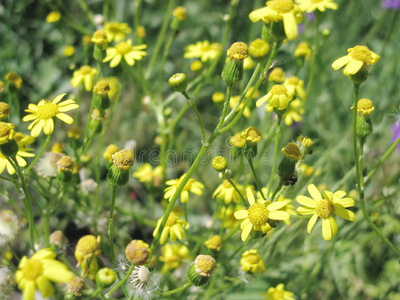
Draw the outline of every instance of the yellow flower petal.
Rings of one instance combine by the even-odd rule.
[[[314,213],[314,214],[310,219],[307,226],[307,233],[310,233],[312,230],[318,218],[317,214]]]
[[[338,231],[338,227],[336,222],[334,218],[334,217],[331,216],[329,219],[331,226],[332,232],[332,236],[336,236],[336,235]]]
[[[45,120],[41,120],[34,125],[36,126],[33,126],[31,132],[31,136],[35,137],[39,136],[40,133],[43,127],[45,122],[43,121]],[[29,127],[28,128],[29,130]]]
[[[50,118],[50,119],[45,120],[44,123],[44,133],[47,135],[53,134],[52,133],[54,129],[54,123],[53,119]]]
[[[321,195],[319,191],[314,184],[309,184],[308,186],[308,190],[310,194],[314,200],[318,201],[322,200],[322,199]]]
[[[267,207],[269,211],[274,211],[282,208],[289,202],[285,201],[277,201],[275,202],[274,202],[268,205]]]
[[[36,289],[34,281],[26,281],[26,283],[23,290],[23,300],[34,300],[35,298],[35,291]]]
[[[268,216],[270,219],[277,220],[288,220],[290,219],[290,215],[287,212],[283,211],[271,211]]]
[[[348,63],[352,58],[351,56],[347,55],[342,57],[341,57],[337,59],[332,63],[332,67],[334,70],[338,70],[339,69]]]
[[[246,193],[247,193],[247,197],[248,201],[250,204],[251,205],[255,203],[255,199],[253,194],[250,188],[247,188]]]
[[[358,60],[353,59],[351,60],[350,60],[348,64],[347,64],[343,70],[343,74],[347,75],[347,76],[355,74],[361,69],[364,63],[363,62]]]
[[[39,290],[44,298],[48,298],[50,296],[54,293],[54,290],[50,282],[46,277],[42,276],[40,276],[36,281],[37,286]]]
[[[241,234],[241,238],[243,242],[246,241],[251,232],[253,228],[253,224],[249,223],[244,229],[243,227],[243,230]]]
[[[53,101],[51,102],[55,104],[56,104],[62,100],[62,99],[66,94],[67,93],[62,93],[64,94],[61,94],[55,97]]]
[[[237,219],[243,219],[248,217],[248,211],[246,210],[241,210],[234,212],[234,217]]]
[[[328,241],[331,240],[332,236],[332,231],[331,224],[329,219],[322,219],[322,234],[324,239]]]
[[[298,31],[298,29],[295,17],[293,13],[291,12],[292,13],[283,14],[283,18],[284,30],[288,40],[293,40],[297,37]]]
[[[258,21],[263,20],[267,13],[269,9],[266,7],[265,7],[252,11],[249,15],[249,19],[254,23]]]
[[[70,281],[74,278],[74,274],[70,271],[68,269],[62,268],[56,267],[58,268],[45,268],[44,271],[44,276],[50,280],[55,282],[66,283]]]
[[[117,66],[120,62],[122,58],[123,57],[119,54],[116,54],[113,59],[112,59],[110,63],[110,67],[113,68]]]
[[[315,208],[317,203],[314,199],[308,198],[310,197],[299,195],[301,196],[297,196],[296,201],[300,204],[311,208]]]
[[[298,213],[302,215],[308,215],[313,214],[315,213],[315,209],[311,209],[306,207],[298,207],[297,210]]]
[[[344,208],[340,205],[338,205],[334,204],[334,208],[335,214],[342,218],[343,218],[350,221],[354,221],[355,217],[355,214],[351,211]]]
[[[68,124],[72,124],[74,122],[73,118],[68,115],[64,113],[59,113],[55,116],[64,122]]]

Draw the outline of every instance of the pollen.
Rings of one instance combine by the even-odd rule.
[[[119,169],[123,169],[127,170],[131,168],[133,166],[134,162],[134,154],[132,150],[127,149],[116,152],[112,157],[112,161]]]
[[[292,0],[277,0],[269,2],[268,3],[268,7],[277,12],[283,14],[288,13],[293,10],[294,6],[294,4]]]
[[[256,253],[251,253],[253,254],[249,254],[246,258],[247,262],[251,264],[257,264],[260,260],[261,259],[260,255]]]
[[[334,206],[333,208],[332,202],[327,199],[323,199],[316,204],[316,208],[315,209],[317,216],[323,218],[321,219],[326,219],[330,217],[334,214]]]
[[[40,106],[39,105],[39,109],[36,113],[37,117],[44,120],[50,119],[54,117],[59,113],[57,104],[49,102],[46,102],[46,103]]]
[[[357,60],[362,61],[364,64],[369,65],[373,64],[374,63],[371,52],[366,46],[355,46],[354,48],[350,48],[348,51],[350,56]]]
[[[25,264],[22,270],[23,272],[23,278],[29,281],[33,281],[37,279],[38,277],[42,276],[43,271],[43,267],[41,261],[36,259],[28,259],[28,260]]]
[[[268,210],[265,204],[263,203],[254,203],[249,207],[248,212],[248,217],[250,221],[253,225],[260,226],[265,225],[268,219]]]
[[[286,95],[288,92],[285,86],[281,85],[275,85],[271,88],[270,93],[273,95]]]
[[[281,151],[286,157],[291,158],[295,160],[300,160],[302,155],[299,147],[296,143],[290,142],[292,143],[287,144]]]
[[[80,73],[84,75],[88,75],[91,74],[92,70],[92,68],[90,66],[86,65],[82,66],[80,69]]]
[[[375,107],[373,106],[373,102],[369,99],[365,98],[358,100],[357,108],[357,112],[358,112],[364,115],[367,115],[372,113],[373,110],[374,112]]]
[[[227,56],[233,59],[239,60],[243,60],[248,57],[248,48],[246,44],[242,42],[236,42],[231,45],[231,46],[227,51]]]
[[[122,42],[115,46],[115,47],[117,51],[120,55],[122,55],[126,54],[132,50],[132,45],[128,44],[130,43],[124,42]]]
[[[216,267],[216,262],[214,258],[212,256],[208,255],[198,255],[194,262],[195,266],[195,271],[202,276],[208,277],[211,276],[212,272]]]

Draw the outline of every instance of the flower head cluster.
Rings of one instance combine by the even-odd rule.
[[[322,218],[322,235],[325,240],[329,240],[336,235],[338,231],[338,227],[334,217],[334,215],[338,215],[340,217],[350,221],[354,221],[355,217],[354,213],[346,208],[354,206],[354,200],[351,198],[344,198],[346,192],[340,190],[334,193],[325,190],[322,197],[315,185],[311,184],[308,187],[308,191],[312,198],[305,196],[299,196],[296,198],[297,202],[305,206],[297,208],[297,212],[302,215],[312,215],[307,226],[307,232],[310,233],[318,218]]]
[[[233,202],[238,203],[239,202],[241,198],[239,193],[238,192],[234,187],[229,180],[225,179],[217,188],[214,192],[212,196],[220,200],[223,200],[225,204],[230,204],[233,200]],[[231,179],[235,184],[238,190],[243,194],[245,190],[243,186],[237,183],[232,179]]]
[[[80,107],[74,100],[70,99],[60,102],[66,93],[58,95],[53,101],[42,100],[37,104],[29,104],[28,109],[24,110],[30,114],[24,116],[23,121],[33,121],[28,127],[33,137],[37,137],[43,129],[44,133],[48,135],[52,134],[54,127],[54,122],[53,118],[56,117],[64,122],[68,124],[72,124],[74,120],[68,115],[64,113],[78,108]]]
[[[97,256],[101,255],[101,250],[100,246],[101,238],[100,236],[96,237],[92,235],[86,235],[79,240],[76,246],[75,251],[75,257],[78,263],[78,266],[82,266],[82,276],[87,278],[88,274],[92,280],[93,279],[98,269]]]
[[[23,300],[35,300],[35,290],[38,289],[44,298],[50,297],[54,293],[54,289],[50,281],[64,283],[71,281],[74,277],[73,273],[67,269],[65,265],[55,259],[56,255],[51,249],[43,249],[35,253],[30,259],[25,256],[21,259],[18,266],[18,270],[15,274],[19,289],[23,290]]]
[[[252,231],[261,231],[264,233],[266,233],[272,229],[271,225],[268,222],[268,220],[288,220],[290,217],[286,211],[282,210],[287,203],[286,201],[280,201],[269,203],[265,201],[255,200],[254,196],[250,188],[247,188],[247,198],[249,202],[250,206],[247,210],[240,210],[235,212],[234,215],[236,219],[244,219],[241,224],[241,228],[242,232],[241,237],[242,241],[246,241]]]
[[[113,41],[118,42],[124,39],[128,33],[129,34],[131,31],[131,29],[127,23],[111,22],[106,22],[104,26],[104,30],[106,34],[108,42],[112,42]]]
[[[202,195],[202,190],[204,189],[204,185],[200,182],[196,181],[193,179],[189,179],[185,186],[184,187],[180,195],[180,197],[181,203],[185,203],[188,201],[189,197],[189,191],[197,195]],[[164,199],[168,199],[170,201],[184,178],[186,176],[186,172],[178,179],[169,180],[165,183],[170,187],[168,187],[164,190],[165,194],[164,195]]]
[[[150,163],[146,163],[142,165],[133,173],[133,177],[137,178],[140,182],[145,183],[151,183],[155,186],[160,186],[162,182],[163,174],[163,170],[162,166],[158,166],[153,169],[153,168]]]
[[[170,237],[170,241],[173,242],[177,240],[175,239],[181,240],[184,238],[185,234],[185,229],[189,229],[189,224],[181,219],[174,213],[171,212],[168,218],[163,230],[161,234],[160,243],[161,244],[165,244],[166,240],[167,242],[168,237]],[[155,229],[153,233],[154,238],[155,237],[160,229],[161,224],[163,217],[161,217],[157,222],[156,228]]]
[[[210,44],[210,42],[206,40],[207,41],[200,41],[195,44],[188,45],[185,49],[184,59],[185,58],[200,58],[202,62],[207,62],[208,60],[212,60],[219,56],[221,52],[222,48],[222,46],[218,43],[214,43]]]
[[[148,52],[142,51],[148,47],[145,44],[133,46],[131,40],[127,40],[119,43],[113,47],[106,48],[106,56],[103,60],[104,63],[110,61],[110,67],[113,68],[119,65],[123,57],[125,61],[130,67],[134,65],[136,60],[141,60]]]
[[[258,253],[257,249],[250,249],[252,250],[248,250],[243,253],[240,262],[242,271],[249,272],[255,274],[261,273],[262,272],[266,270],[265,265],[261,257]]]
[[[293,98],[293,94],[289,92],[285,85],[281,85],[275,84],[266,95],[257,100],[256,105],[257,107],[261,106],[264,102],[268,101],[268,106],[271,108],[275,108],[275,106],[278,110],[282,110],[286,109],[289,103],[292,99]]]
[[[286,35],[289,40],[293,40],[297,37],[298,31],[297,24],[301,23],[303,18],[302,16],[302,12],[298,6],[291,0],[272,0],[266,2],[267,6],[253,11],[249,15],[249,17],[252,22],[256,22],[261,20],[268,24],[268,23],[273,22],[278,22],[282,21],[284,29]]]
[[[76,87],[80,86],[83,83],[85,90],[89,92],[91,91],[93,87],[93,83],[95,78],[98,74],[98,70],[89,66],[90,65],[84,65],[78,70],[74,71],[73,76],[70,82],[71,86]]]
[[[265,300],[295,300],[294,295],[294,293],[290,292],[285,290],[285,288],[284,284],[280,283],[275,287],[270,287],[264,295],[266,296]]]
[[[162,254],[159,258],[160,261],[164,262],[164,264],[162,268],[161,273],[165,273],[170,270],[177,269],[182,263],[184,259],[188,259],[189,257],[189,252],[188,248],[184,245],[176,244],[165,244],[161,249]]]
[[[379,61],[380,56],[370,50],[365,46],[358,46],[360,45],[354,47],[347,50],[348,54],[345,56],[341,57],[333,62],[332,67],[335,71],[343,67],[343,74],[347,76],[353,75],[359,72],[362,68],[367,66],[372,65]]]

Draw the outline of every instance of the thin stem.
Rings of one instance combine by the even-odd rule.
[[[311,89],[313,84],[315,71],[316,67],[316,61],[317,55],[319,48],[320,31],[319,29],[320,23],[320,19],[319,14],[316,14],[316,31],[314,41],[314,45],[312,54],[310,71],[306,90],[306,96],[304,100],[303,99],[303,104],[304,106],[306,102]]]
[[[47,135],[46,139],[41,149],[38,154],[32,162],[25,171],[25,175],[26,174],[29,172],[39,159],[43,153],[46,149],[51,137],[51,135]]]
[[[145,76],[146,80],[147,79],[151,76],[152,71],[157,59],[158,54],[160,50],[167,31],[169,22],[171,17],[171,13],[174,6],[175,0],[169,0],[168,6],[166,10],[164,15],[164,19],[160,33],[157,40],[156,45],[153,52]]]
[[[243,202],[246,206],[248,205],[247,201],[242,194],[232,179],[228,178],[230,179],[227,179],[231,185],[232,185],[235,190],[239,195],[241,198]]]
[[[249,164],[252,171],[253,176],[255,180],[257,188],[259,191],[263,199],[266,200],[266,198],[263,193],[262,190],[262,186],[257,175],[255,171],[254,166],[252,162],[252,159],[246,156],[246,158]]]
[[[186,283],[185,283],[182,287],[168,291],[163,293],[161,296],[162,297],[173,295],[173,294],[181,292],[187,289],[191,286],[192,286],[192,283],[188,282]]]
[[[111,259],[111,260],[114,264],[115,261],[114,246],[113,240],[114,228],[113,218],[115,206],[116,199],[116,195],[118,190],[118,187],[114,185],[112,185],[112,195],[110,211],[108,226],[108,233],[110,245]]]
[[[232,86],[227,86],[225,99],[223,109],[222,114],[219,121],[217,128],[220,128],[223,124],[224,123],[227,112],[229,106],[231,95],[232,90]],[[238,103],[238,105],[240,101],[239,99]]]
[[[205,130],[203,122],[201,116],[195,103],[195,99],[191,99],[188,94],[187,95],[186,91],[185,91],[181,93],[186,97],[186,98],[188,102],[189,106],[193,107],[194,110],[198,119],[201,129],[202,143],[204,144],[206,141]]]
[[[359,192],[360,198],[361,199],[363,199],[364,195],[363,189],[362,188],[363,184],[360,182],[363,180],[362,175],[360,169],[360,162],[358,149],[357,144],[356,124],[357,112],[357,107],[359,95],[359,89],[360,85],[358,84],[354,84],[354,91],[353,112],[353,118],[352,122],[353,136],[353,151],[354,159],[356,167],[356,174],[357,188]]]
[[[270,180],[269,179],[268,190],[270,191],[272,189],[273,185],[274,178],[276,170],[277,160],[278,155],[279,151],[280,132],[281,122],[281,117],[278,116],[278,123],[275,129],[275,137],[274,152],[273,163],[271,171]]]
[[[22,187],[25,197],[25,199],[24,203],[27,215],[28,221],[29,232],[30,244],[32,251],[34,251],[34,224],[32,208],[31,196],[27,186],[26,183],[24,176],[21,171],[21,169],[18,164],[15,158],[10,159],[12,158],[7,157],[7,158],[11,164],[12,164],[16,171],[21,183],[21,187]]]
[[[106,298],[110,298],[111,295],[120,287],[129,279],[129,277],[133,271],[135,266],[133,263],[130,268],[125,275],[123,279],[122,279],[106,294]]]
[[[382,165],[384,162],[391,154],[396,148],[397,146],[400,142],[400,135],[396,140],[389,148],[381,158],[377,164],[374,169],[371,170],[365,178],[365,182],[367,182],[378,170]]]

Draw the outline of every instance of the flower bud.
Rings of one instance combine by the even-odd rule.
[[[246,44],[241,42],[235,42],[227,51],[228,61],[226,63],[221,75],[222,78],[225,82],[227,86],[232,86],[237,83],[241,81],[243,77],[243,60],[248,57],[248,52]]]
[[[252,41],[249,46],[249,52],[250,56],[254,61],[258,62],[262,62],[267,56],[270,48],[269,43],[262,39],[255,39],[257,40]]]
[[[221,156],[216,156],[212,161],[212,165],[215,170],[219,172],[223,172],[226,168],[227,166],[227,162],[225,158]]]
[[[114,283],[116,279],[116,275],[115,271],[109,268],[101,268],[97,273],[95,278],[96,284],[99,288],[103,289],[107,289],[109,287]]]
[[[11,109],[8,104],[4,102],[0,102],[0,119],[6,118],[10,113],[11,111]]]
[[[216,267],[216,262],[214,258],[212,256],[208,255],[198,255],[193,265],[190,266],[187,273],[187,278],[189,282],[196,286],[201,286],[207,283],[213,271]]]
[[[278,167],[278,173],[280,177],[283,184],[286,185],[293,184],[298,180],[294,177],[295,175],[295,170],[296,162],[302,158],[301,150],[300,149],[297,144],[293,143],[289,143],[289,144],[285,146],[282,150],[282,152],[285,156],[280,163]]]
[[[125,250],[125,254],[128,260],[132,262],[133,264],[138,265],[144,265],[147,263],[151,253],[151,250],[148,244],[141,240],[132,240],[127,246]]]
[[[210,238],[210,239],[205,242],[206,247],[213,250],[220,251],[222,244],[222,240],[220,236],[219,235],[215,235]]]
[[[171,88],[178,92],[180,92],[182,93],[186,91],[188,83],[186,74],[182,73],[177,73],[170,77],[168,81]]]
[[[78,297],[82,296],[83,291],[85,287],[85,283],[84,279],[79,277],[75,277],[74,279],[67,284],[66,289],[66,295],[67,299],[75,299],[73,298]]]

